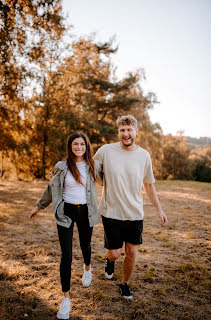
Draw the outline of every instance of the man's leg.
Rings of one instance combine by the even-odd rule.
[[[112,279],[114,272],[114,263],[116,259],[118,259],[121,253],[121,248],[117,249],[107,250],[107,258],[105,264],[105,268],[104,273],[106,278],[108,279]]]
[[[123,266],[123,283],[127,283],[129,280],[133,272],[135,265],[137,256],[138,246],[138,245],[131,244],[126,242],[125,245],[125,258]],[[107,250],[107,257],[110,261],[114,261],[120,257],[122,248],[118,249],[112,250]]]
[[[128,282],[133,272],[135,266],[136,260],[137,255],[138,245],[130,244],[132,243],[125,242],[125,258],[123,266],[123,281],[120,285],[120,292],[122,297],[128,299],[132,299],[133,297],[132,292],[131,294],[130,288],[127,282]]]
[[[121,249],[107,250],[107,257],[110,261],[114,261],[114,260],[118,259],[121,254],[121,250],[123,249],[119,248]]]
[[[105,248],[107,248],[107,258],[105,264],[105,268],[104,273],[106,278],[108,279],[112,279],[114,272],[114,263],[116,259],[118,259],[121,253],[121,249],[123,246],[123,241],[121,238],[121,234],[120,230],[121,230],[119,221],[114,219],[103,217],[102,216],[102,220],[104,228],[104,232]]]
[[[138,245],[136,245],[129,243],[125,242],[125,258],[123,266],[123,283],[127,283],[129,280],[133,272],[136,262],[138,247]]]

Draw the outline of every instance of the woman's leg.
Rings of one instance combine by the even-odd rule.
[[[78,208],[78,213],[76,221],[77,226],[79,235],[80,245],[81,248],[84,261],[86,270],[89,270],[89,266],[91,261],[91,242],[93,227],[90,227],[89,225],[88,214],[88,210],[87,206],[83,206]]]
[[[63,292],[65,297],[69,297],[70,284],[71,276],[72,253],[72,244],[73,234],[74,222],[72,222],[71,226],[68,228],[63,227],[59,225],[57,225],[60,244],[62,254],[61,257],[60,270],[60,274],[62,289]]]

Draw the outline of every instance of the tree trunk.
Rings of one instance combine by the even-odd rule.
[[[43,144],[42,159],[42,179],[45,180],[46,180],[46,154],[47,138],[48,138],[47,135],[47,130],[45,126],[43,134]]]
[[[1,153],[1,166],[0,173],[0,177],[3,177],[5,170],[3,168],[3,150]]]

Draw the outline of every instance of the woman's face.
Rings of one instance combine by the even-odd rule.
[[[71,148],[72,146],[72,151],[76,158],[76,161],[82,161],[84,159],[84,155],[86,151],[86,145],[84,139],[82,137],[76,138],[72,141],[72,143]]]

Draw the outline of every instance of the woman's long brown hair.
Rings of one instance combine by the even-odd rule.
[[[82,137],[84,141],[86,146],[86,151],[84,155],[84,159],[89,166],[89,169],[95,181],[94,162],[92,156],[92,152],[91,145],[90,141],[86,134],[85,134],[81,132],[75,132],[68,138],[67,147],[67,164],[68,168],[72,174],[77,183],[82,184],[80,173],[76,164],[76,158],[73,152],[72,151],[72,143],[74,139]]]

